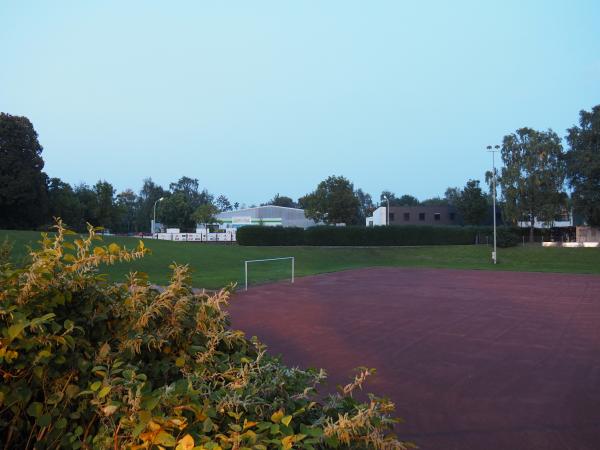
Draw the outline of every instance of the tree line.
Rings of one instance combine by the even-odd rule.
[[[278,193],[264,204],[305,209],[306,217],[328,224],[363,224],[379,204],[394,206],[453,205],[467,226],[489,223],[493,179],[497,181],[499,209],[506,223],[528,222],[532,235],[535,220],[550,224],[563,212],[571,210],[578,214],[590,225],[600,226],[600,104],[588,111],[581,110],[578,124],[568,129],[565,138],[567,149],[563,148],[563,140],[552,130],[540,131],[525,127],[505,136],[499,149],[501,163],[496,172],[486,171],[484,187],[478,179],[469,179],[463,188],[449,187],[442,196],[421,200],[410,194],[397,195],[389,190],[384,190],[376,200],[345,177],[332,175],[318,184],[315,189],[296,200]],[[147,178],[137,194],[130,188],[118,193],[108,181],[102,180],[91,186],[84,183],[75,186],[45,174],[41,147],[33,126],[27,118],[0,113],[0,228],[42,228],[53,222],[51,217],[60,217],[74,229],[83,230],[86,223],[102,226],[115,232],[128,233],[149,231],[155,201],[161,199],[156,219],[163,224],[187,230],[194,229],[197,223],[213,223],[218,212],[234,210],[246,206],[231,202],[224,194],[216,196],[201,188],[198,179],[185,176],[170,184],[166,189]]]

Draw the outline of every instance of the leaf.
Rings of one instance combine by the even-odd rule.
[[[90,389],[95,392],[99,390],[103,382],[97,381],[90,385]]]
[[[120,251],[120,246],[117,244],[113,242],[114,243],[109,244],[108,249],[109,253],[113,255],[115,255],[119,253]]]
[[[27,325],[27,323],[25,322],[22,322],[12,325],[8,328],[8,337],[12,340],[14,340],[24,329]]]
[[[178,367],[183,367],[185,364],[185,358],[183,357],[178,357],[175,362],[175,365]]]
[[[106,416],[109,416],[113,414],[118,410],[118,406],[116,405],[108,405],[101,409]]]
[[[284,411],[280,409],[281,410],[279,410],[272,414],[271,419],[271,421],[275,423],[279,423],[284,416]]]
[[[33,402],[28,406],[27,411],[27,412],[29,416],[37,418],[38,417],[42,414],[43,410],[43,404],[39,402]]]
[[[289,415],[282,418],[281,421],[284,425],[288,426],[292,419],[292,417],[293,416]]]
[[[111,386],[106,386],[102,388],[98,394],[99,399],[100,398],[102,398],[106,397],[111,390]]]
[[[207,418],[203,423],[203,431],[206,433],[208,433],[212,431],[213,429],[213,423],[211,419],[209,418]]]
[[[156,436],[153,441],[154,444],[168,446],[166,447],[171,447],[175,446],[177,442],[175,437],[168,433],[164,431],[160,431]]]
[[[189,434],[186,434],[183,438],[178,441],[178,446],[177,444],[176,450],[191,450],[194,448],[195,444],[193,437]]]
[[[63,261],[72,263],[76,261],[76,259],[73,254],[67,253],[63,255]]]
[[[51,422],[51,416],[48,414],[46,414],[41,416],[36,420],[37,424],[41,427],[45,427],[48,426]]]

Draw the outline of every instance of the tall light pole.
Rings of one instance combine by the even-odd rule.
[[[499,145],[492,146],[488,144],[487,151],[492,153],[493,170],[492,174],[493,188],[493,232],[494,236],[493,241],[493,249],[492,256],[493,264],[497,264],[497,247],[496,218],[496,181],[495,158],[495,153],[499,151],[500,147]]]
[[[384,196],[384,198],[387,202],[386,215],[386,224],[388,227],[390,223],[389,217],[390,219],[390,215],[389,208],[390,210],[389,198],[386,196]]]
[[[155,233],[156,215],[156,209],[157,203],[164,200],[164,197],[162,197],[160,198],[154,202],[153,213],[153,217],[152,228],[151,233],[153,234]]]

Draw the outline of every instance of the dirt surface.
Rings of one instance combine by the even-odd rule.
[[[284,354],[286,363],[303,367],[323,367],[328,371],[332,384],[346,383],[355,366],[376,367],[378,371],[367,386],[369,391],[388,396],[396,403],[398,414],[407,421],[396,429],[402,438],[412,440],[425,449],[463,450],[600,449],[600,280],[599,276],[431,269],[372,268],[299,278],[295,284],[281,283],[260,286],[235,295],[230,307],[233,326],[258,337],[270,347],[271,352]]]

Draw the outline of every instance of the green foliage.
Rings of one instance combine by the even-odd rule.
[[[479,185],[479,180],[469,180],[463,189],[454,192],[450,190],[447,193],[447,197],[453,198],[453,203],[462,217],[465,225],[479,225],[483,223],[488,213],[489,207],[487,197],[483,192]]]
[[[193,218],[196,223],[205,224],[213,224],[216,220],[215,216],[217,215],[219,211],[217,207],[212,204],[206,204],[198,207],[194,213]]]
[[[521,243],[521,238],[515,230],[502,227],[497,228],[497,232],[496,236],[497,240],[497,247],[502,248],[514,247]]]
[[[276,227],[254,226],[243,226],[237,230],[236,238],[239,245],[248,246],[258,245],[265,246],[278,246],[301,245],[305,245],[305,229],[297,227]]]
[[[26,117],[14,116],[0,112],[0,228],[34,228],[44,223],[47,211],[47,196],[46,191],[47,175],[42,171],[44,164],[41,154],[43,149],[38,140],[38,136],[32,124]]]
[[[244,226],[237,231],[237,240],[240,245],[262,245],[266,246],[279,245],[346,246],[378,246],[449,245],[475,244],[478,234],[481,241],[482,236],[491,235],[491,227],[427,226],[406,225],[408,226],[345,227],[317,226],[305,229],[297,228]]]
[[[535,219],[550,223],[565,204],[566,197],[563,190],[563,185],[565,177],[565,168],[561,142],[557,134],[551,130],[544,132],[537,131],[529,128],[520,128],[514,133],[504,137],[502,148],[502,158],[504,165],[501,173],[500,182],[505,202],[505,214],[515,223],[524,218],[531,222],[530,235],[532,240]]]
[[[5,448],[84,448],[95,449],[118,448],[134,449],[167,448],[205,450],[229,449],[408,448],[391,435],[393,405],[386,400],[371,396],[363,403],[351,396],[373,372],[362,368],[352,383],[320,401],[315,388],[324,377],[323,371],[289,369],[270,356],[256,339],[247,340],[241,332],[230,328],[225,309],[229,296],[228,288],[212,295],[194,293],[189,284],[189,268],[174,264],[171,282],[163,291],[153,288],[144,273],[132,272],[124,283],[109,284],[99,272],[100,265],[140,259],[147,252],[142,243],[131,252],[115,244],[93,245],[98,238],[92,226],[86,239],[65,240],[68,233],[59,221],[55,236],[43,235],[40,251],[31,251],[31,262],[19,270],[4,262],[0,268],[0,372],[4,380],[0,387],[0,432]]]
[[[582,214],[588,224],[594,226],[600,226],[600,105],[593,107],[591,112],[585,111],[580,112],[579,126],[575,126],[568,130],[567,141],[570,148],[566,154],[567,172],[567,177],[569,184],[573,190],[572,198],[575,211]]]
[[[360,216],[360,202],[354,191],[353,185],[349,180],[342,176],[330,176],[319,184],[316,190],[299,199],[299,203],[305,210],[306,217],[316,221],[331,224],[343,223],[348,224],[356,224]]]
[[[273,197],[273,198],[266,203],[262,204],[262,206],[266,206],[270,205],[277,206],[293,208],[297,208],[299,206],[298,205],[292,198],[287,196],[283,196],[278,193]]]

